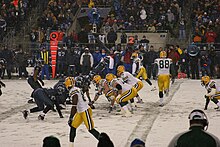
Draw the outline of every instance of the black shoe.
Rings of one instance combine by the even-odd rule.
[[[22,111],[24,119],[27,119],[28,115],[28,111],[27,110],[23,110],[25,111]]]
[[[38,116],[38,120],[44,120],[44,118],[45,116],[41,114]]]
[[[29,98],[28,103],[32,104],[35,103],[34,100],[35,99],[30,99]]]
[[[113,111],[113,107],[111,105],[109,108],[109,113],[111,113]]]

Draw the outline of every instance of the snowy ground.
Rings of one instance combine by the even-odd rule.
[[[128,118],[121,117],[121,115],[116,115],[115,111],[110,114],[107,111],[108,104],[106,99],[102,96],[95,104],[96,108],[93,112],[93,116],[95,124],[95,128],[100,132],[106,132],[110,137],[116,147],[129,147],[131,141],[136,138],[139,138],[145,141],[148,147],[163,147],[167,146],[172,137],[176,134],[183,131],[188,130],[189,125],[188,122],[188,114],[195,108],[203,109],[205,101],[204,96],[206,91],[200,84],[200,80],[179,79],[181,80],[176,80],[175,84],[171,86],[170,96],[165,98],[166,104],[164,107],[158,107],[158,91],[151,92],[149,86],[144,82],[144,87],[139,94],[145,102],[144,104],[139,104],[137,109],[134,113],[132,117]],[[27,104],[27,101],[32,90],[26,80],[4,80],[7,88],[2,88],[3,94],[0,98],[0,147],[37,147],[42,146],[42,141],[44,137],[51,135],[58,137],[63,147],[68,147],[68,140],[69,128],[67,124],[70,108],[69,104],[66,110],[63,111],[65,118],[59,118],[57,112],[52,112],[48,113],[44,121],[40,121],[37,119],[38,113],[29,115],[31,116],[26,120],[23,119],[21,111],[27,108],[32,108],[34,104]],[[81,125],[77,130],[77,135],[75,143],[75,147],[87,147],[85,146],[95,147],[97,143],[96,139],[87,131],[84,125]],[[220,111],[215,111],[214,109],[215,105],[211,102],[206,113],[209,119],[209,126],[208,131],[220,137],[220,127],[218,127],[220,120]],[[51,87],[58,81],[54,80],[49,81],[45,81],[45,87]],[[94,97],[94,87],[91,88],[91,97]],[[156,85],[155,81],[151,82]]]

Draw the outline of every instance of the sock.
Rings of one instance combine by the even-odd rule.
[[[162,105],[163,101],[163,98],[160,98],[160,102]]]
[[[69,147],[74,147],[74,143],[72,142],[70,142],[69,145]]]

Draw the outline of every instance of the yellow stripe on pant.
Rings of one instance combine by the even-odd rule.
[[[83,121],[88,130],[90,130],[94,128],[94,123],[92,117],[92,111],[90,107],[89,109],[88,109],[83,112],[79,113],[77,112],[74,116],[73,121],[71,125],[75,128],[78,128],[81,124]]]
[[[116,100],[117,103],[126,102],[131,99],[137,96],[137,90],[133,87],[129,90],[128,90],[121,94],[121,95],[122,96],[117,99]]]
[[[143,82],[139,81],[133,86],[137,91],[137,92],[143,88]]]

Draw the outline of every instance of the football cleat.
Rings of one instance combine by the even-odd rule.
[[[165,105],[162,103],[158,105],[161,107],[163,107]]]
[[[29,99],[28,102],[29,103],[31,104],[32,102],[32,104],[35,103],[34,99]]]
[[[164,91],[166,97],[170,96],[169,95],[169,89],[168,89]]]
[[[140,104],[144,103],[142,99],[141,99],[136,102],[138,103],[142,103]]]
[[[109,108],[109,113],[111,113],[113,111],[113,107],[111,105]]]
[[[28,111],[27,110],[23,110],[25,111],[22,111],[24,119],[27,119],[28,115]]]
[[[151,90],[151,91],[155,91],[156,89],[155,85]]]
[[[219,110],[219,106],[215,108],[213,108],[217,110],[218,108]]]
[[[45,115],[40,114],[38,117],[38,120],[44,120]]]

